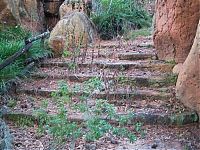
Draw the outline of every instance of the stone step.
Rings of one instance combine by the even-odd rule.
[[[135,39],[134,41],[128,40],[130,41],[124,41],[123,39],[119,40],[105,41],[101,41],[100,43],[96,44],[96,47],[105,48],[121,48],[130,46],[131,47],[143,47],[150,48],[154,47],[154,46],[153,42],[152,37],[144,37],[141,42],[141,39]]]
[[[129,75],[131,76],[123,75],[101,75],[96,72],[92,74],[88,74],[76,73],[73,74],[65,70],[63,70],[59,69],[59,72],[55,71],[48,71],[50,72],[45,71],[45,73],[40,72],[32,73],[31,76],[34,79],[39,80],[43,79],[50,80],[62,80],[74,82],[83,82],[93,78],[99,77],[98,78],[102,79],[102,81],[108,82],[111,84],[115,84],[115,86],[119,85],[124,86],[129,85],[133,87],[161,87],[174,86],[175,84],[176,76],[172,74],[168,74],[160,76],[153,76],[145,74],[146,75]]]
[[[132,60],[130,61],[136,60],[140,60],[149,59],[156,60],[157,58],[156,54],[152,53],[143,53],[131,52],[127,52],[125,53],[119,53],[118,56],[119,60]]]
[[[187,108],[185,108],[181,102],[175,99],[172,99],[172,95],[167,100],[157,99],[158,97],[155,99],[150,99],[146,97],[140,97],[130,98],[126,100],[124,99],[111,99],[107,100],[104,98],[108,103],[114,104],[113,106],[117,113],[121,115],[125,115],[129,112],[134,113],[134,117],[133,120],[134,122],[138,121],[143,122],[147,124],[163,124],[161,125],[177,124],[181,125],[183,124],[192,123],[198,121],[198,117],[196,113]],[[48,103],[47,112],[50,114],[56,114],[57,110],[56,104],[59,99],[58,97],[44,97],[35,93],[31,95],[22,93],[18,93],[18,99],[17,99],[20,103],[17,102],[15,106],[13,107],[11,112],[16,112],[14,111],[29,113],[27,114],[32,114],[36,110],[42,106],[44,99]],[[73,108],[73,104],[78,104],[82,102],[85,104],[82,98],[77,95],[81,94],[80,92],[75,95],[77,96],[69,99],[65,104],[71,119],[77,121],[83,121],[84,117],[82,113]],[[94,108],[96,103],[97,99],[93,98],[89,96],[89,99],[87,99],[87,104],[89,108]],[[149,90],[149,94],[153,95],[152,91]],[[154,91],[154,97],[157,93]],[[61,96],[60,100],[65,100],[62,98]],[[51,92],[55,91],[57,90],[51,90]],[[48,92],[50,91],[45,91]]]
[[[50,59],[45,61],[44,60],[41,64],[41,67],[55,67],[53,66],[60,67],[65,67],[69,68],[71,64],[72,65],[76,65],[76,66],[81,68],[85,67],[92,68],[96,67],[103,68],[117,69],[121,70],[125,70],[133,68],[142,70],[147,69],[150,71],[170,72],[172,72],[174,65],[174,64],[167,63],[163,61],[155,60],[149,61],[125,61],[121,60],[117,61],[111,60],[112,61],[104,60],[93,61],[82,62],[84,63],[80,62],[72,63],[70,60],[66,59]]]
[[[147,99],[137,99],[130,98],[126,99],[112,99],[108,100],[108,103],[113,104],[117,110],[121,111],[132,110],[130,111],[137,109],[143,109],[145,110],[150,109],[162,112],[175,112],[173,113],[180,112],[181,112],[186,109],[185,108],[180,101],[179,101],[175,99],[169,99],[165,100],[161,99],[160,100],[156,99],[157,100]],[[17,101],[20,101],[20,103],[16,103],[14,106],[14,110],[30,112],[30,111],[34,111],[34,109],[39,107],[44,99],[44,97],[42,96],[34,95],[30,95],[22,93],[23,94],[18,94]],[[56,97],[45,97],[45,100],[49,102],[47,103],[51,106],[55,105],[55,99],[59,99]],[[98,99],[92,98],[88,98],[87,101],[88,106],[91,107],[95,106],[96,100]],[[74,101],[75,104],[80,101],[81,96],[76,95],[71,98],[70,99],[70,103],[71,105]],[[105,100],[106,102],[106,98],[101,100]],[[53,110],[48,110],[51,111]]]
[[[156,90],[152,89],[148,90],[149,89],[135,89],[131,91],[128,91],[124,89],[118,89],[115,91],[96,91],[91,94],[92,99],[93,98],[102,99],[114,100],[112,99],[123,100],[143,100],[147,99],[148,100],[165,100],[169,99],[174,96],[170,93],[159,91],[157,88]],[[24,93],[25,94],[35,95],[38,96],[51,97],[52,93],[61,93],[56,88],[52,89],[47,87],[38,88],[34,88],[34,87],[32,88],[23,88],[17,89],[17,93],[20,94]],[[86,94],[88,94],[87,92],[83,92],[83,90],[79,90],[79,92],[69,92],[69,94],[79,96]]]
[[[135,112],[133,112],[133,117],[129,120],[127,124],[130,125],[135,125],[136,122],[140,122],[145,124],[146,125],[180,125],[178,126],[189,124],[198,122],[199,119],[197,114],[196,113],[192,111],[179,113],[175,114],[160,113],[145,111],[135,110]],[[34,122],[37,122],[37,118],[33,115],[28,113],[20,112],[8,112],[2,115],[5,120],[13,121],[17,121],[17,118],[28,118]],[[85,118],[83,114],[77,113],[79,114],[69,114],[68,116],[68,120],[78,122],[82,122],[87,120],[87,118]],[[117,120],[113,119],[109,120],[105,118],[107,117],[102,116],[102,119],[106,119],[107,120],[111,123],[114,124],[118,124]],[[124,116],[129,115],[127,114],[126,114],[121,113],[117,115]]]

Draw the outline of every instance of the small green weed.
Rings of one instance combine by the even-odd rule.
[[[8,107],[13,108],[17,105],[17,101],[14,99],[9,99],[7,105]]]
[[[167,60],[169,61],[165,61],[165,63],[169,64],[176,65],[176,64],[175,60]]]
[[[77,70],[75,69],[79,66],[77,64],[73,62],[69,62],[67,65],[67,66],[70,71]]]
[[[138,37],[142,36],[143,37],[152,35],[151,34],[151,29],[147,28],[141,28],[143,29],[136,30],[126,31],[124,35],[124,38],[127,40],[133,40],[137,38]]]
[[[151,18],[148,13],[144,10],[143,6],[136,1],[130,0],[125,0],[127,1],[121,0],[103,0],[99,2],[101,7],[100,12],[95,13],[92,15],[92,19],[95,24],[97,27],[99,34],[102,39],[110,39],[119,35],[121,35],[128,29],[139,29],[145,27],[150,27],[151,23]]]
[[[72,54],[70,51],[66,50],[64,50],[62,56],[62,57],[67,58],[65,57],[70,57]]]
[[[174,74],[168,74],[164,76],[166,77],[162,80],[162,84],[165,85],[175,85],[178,77],[178,75]]]
[[[36,110],[36,116],[40,119],[39,128],[40,133],[46,131],[54,137],[54,141],[60,144],[70,140],[72,149],[76,148],[74,144],[76,140],[80,138],[84,138],[88,142],[97,140],[106,134],[129,138],[131,142],[134,142],[137,138],[135,134],[126,128],[127,124],[131,122],[129,121],[136,116],[132,113],[128,113],[127,115],[119,115],[116,110],[113,104],[109,104],[107,100],[99,99],[95,99],[95,106],[90,106],[88,102],[91,98],[93,92],[97,90],[101,90],[103,86],[103,82],[98,78],[93,78],[84,82],[83,87],[76,85],[70,90],[69,86],[61,80],[59,91],[52,93],[52,97],[55,101],[56,108],[58,113],[56,114],[48,114],[47,110],[48,102],[45,100],[42,106],[37,112]],[[74,111],[82,113],[84,117],[82,122],[76,122],[72,120],[68,119],[69,113],[71,109]],[[73,103],[72,98],[72,94],[82,90],[82,94],[78,96],[80,101]],[[140,133],[142,124],[136,123],[134,127],[136,132]],[[115,121],[117,125],[111,124],[111,120]]]
[[[18,126],[22,127],[33,126],[35,122],[33,118],[33,117],[27,115],[15,114],[9,114],[7,117],[8,120],[12,121]]]

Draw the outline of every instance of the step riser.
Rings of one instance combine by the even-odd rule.
[[[114,100],[120,100],[118,101],[125,100],[130,100],[134,101],[145,100],[166,100],[173,96],[170,94],[152,94],[152,96],[149,92],[149,94],[139,93],[113,93],[109,92],[111,93],[100,93],[94,94],[90,97],[93,98],[101,99]],[[33,95],[47,97],[51,97],[52,92],[58,92],[55,90],[50,90],[52,91],[44,90],[28,90],[22,89],[24,90],[17,90],[17,93],[21,94],[23,93]],[[83,93],[74,93],[73,95],[75,94],[77,96],[83,95]]]
[[[172,72],[173,66],[174,65],[166,64],[159,64],[161,65],[153,64],[137,64],[139,63],[131,64],[106,64],[94,63],[92,64],[77,64],[77,67],[81,68],[85,68],[88,67],[93,68],[97,67],[102,68],[117,69],[121,71],[122,70],[134,69],[138,69],[142,71],[145,71],[147,69],[150,71],[155,71],[168,72]],[[43,63],[42,62],[41,67],[64,67],[68,68],[70,66],[66,63]]]
[[[157,115],[153,114],[135,113],[135,115],[128,123],[128,125],[135,125],[136,122],[141,122],[145,124],[143,125],[179,125],[177,126],[185,125],[193,123],[197,123],[199,120],[198,115],[194,112],[187,112],[176,115],[171,115],[163,114]],[[28,114],[18,113],[7,113],[2,115],[5,120],[11,120],[12,122],[12,118],[22,117],[29,118],[35,122],[38,121],[36,120],[38,119],[33,116]],[[85,121],[81,115],[69,115],[68,118],[68,120],[77,122],[81,123],[81,122]],[[109,120],[109,122],[113,124],[117,124],[118,123],[114,120]],[[103,116],[102,119],[104,119]]]
[[[102,94],[100,95],[95,95],[94,98],[103,99],[114,100],[112,99],[119,100],[131,100],[135,101],[134,100],[138,101],[142,99],[145,100],[155,100],[159,99],[162,100],[160,99],[165,100],[170,98],[168,96],[156,95],[158,96],[151,95],[135,94]]]
[[[152,79],[141,77],[123,77],[124,80],[127,80],[122,84],[119,83],[121,82],[116,80],[118,80],[117,77],[115,77],[109,76],[111,77],[104,77],[104,80],[111,81],[111,80],[115,82],[113,83],[117,83],[114,85],[120,84],[120,86],[129,86],[127,85],[134,87],[153,87],[151,88],[158,87],[162,87],[171,86],[175,84],[176,83],[166,83],[164,78],[162,79]],[[46,79],[46,78],[50,80],[56,79],[57,80],[67,80],[73,82],[83,82],[96,77],[100,77],[101,79],[101,76],[89,76],[71,75],[58,75],[52,76],[45,74],[32,74],[32,76],[31,77],[35,79]],[[112,79],[114,78],[114,80]]]
[[[84,64],[77,64],[77,67],[82,68],[91,67],[89,68],[96,67],[103,68],[116,69],[121,70],[121,69],[125,70],[133,68],[145,68],[145,66],[143,66],[136,64],[118,64],[120,65],[116,64],[99,64],[95,63],[87,64],[82,63]],[[66,63],[43,63],[42,62],[41,67],[67,67],[68,69],[69,65]]]
[[[143,122],[144,124],[151,125],[179,125],[179,126],[193,123],[198,122],[198,115],[195,113],[181,113],[183,114],[173,115],[161,115],[163,114],[159,115],[145,114],[137,114],[135,118],[135,119],[132,120],[132,122]]]
[[[118,56],[119,60],[128,60],[132,61],[137,60],[143,60],[147,59],[152,60],[156,60],[157,58],[155,54],[144,54],[140,53],[142,54],[138,53],[140,54],[119,54]]]

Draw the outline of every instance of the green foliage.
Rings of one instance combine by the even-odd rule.
[[[15,114],[8,114],[7,117],[8,120],[15,122],[16,125],[22,127],[33,126],[34,125],[34,121],[35,121],[33,118],[33,117],[27,115]]]
[[[177,80],[178,76],[179,75],[175,74],[170,73],[170,74],[165,75],[165,77],[162,81],[162,83],[161,81],[162,85],[175,85]]]
[[[14,26],[16,27],[10,26],[1,26],[0,24],[0,41],[15,41],[24,40],[24,38],[28,37],[32,34],[31,33],[24,30],[19,26]]]
[[[123,34],[124,31],[128,29],[139,29],[145,27],[149,27],[151,23],[151,19],[147,12],[144,10],[142,5],[137,2],[137,0],[103,0],[101,1],[102,11],[99,13],[93,14],[92,19],[95,24],[96,25],[101,38],[104,39],[110,39],[118,35],[119,34]]]
[[[62,56],[62,57],[66,58],[64,57],[70,57],[72,55],[70,51],[66,50],[64,50]]]
[[[24,46],[24,39],[30,37],[31,35],[31,33],[24,30],[20,27],[19,26],[13,27],[8,27],[0,26],[0,63],[3,63],[5,59],[12,55],[19,50]],[[24,68],[24,63],[26,59],[31,57],[32,58],[34,59],[39,58],[50,53],[49,50],[41,45],[41,41],[40,40],[33,42],[33,45],[27,54],[25,54],[20,57],[13,63],[8,66],[2,70],[0,70],[0,89],[4,88],[4,86],[8,80],[9,80],[19,75]]]
[[[175,60],[167,60],[169,61],[165,61],[165,63],[170,64],[175,66],[176,64]]]
[[[17,101],[13,99],[9,99],[7,106],[11,108],[13,108],[17,105]]]
[[[48,102],[44,101],[41,108],[36,111],[36,115],[39,119],[39,131],[44,132],[46,131],[53,136],[55,141],[62,143],[70,140],[72,144],[75,143],[75,139],[82,138],[89,142],[97,140],[103,136],[107,133],[112,136],[114,135],[117,136],[129,138],[131,142],[135,141],[137,138],[135,134],[128,130],[126,126],[134,116],[133,112],[126,115],[119,115],[113,104],[109,104],[107,100],[97,99],[95,101],[95,106],[90,106],[88,102],[95,91],[101,90],[103,86],[103,82],[98,78],[92,78],[87,81],[86,80],[81,88],[80,85],[76,85],[70,90],[69,86],[63,81],[59,81],[59,92],[52,92],[52,97],[55,101],[55,106],[57,109],[57,114],[49,114],[47,110]],[[70,114],[71,110],[82,114],[84,117],[81,123],[69,119]],[[73,104],[72,96],[81,91],[82,94],[78,94],[79,96],[79,101]],[[135,124],[135,132],[141,132],[141,124]],[[110,122],[112,121],[116,122],[115,125]]]
[[[130,32],[131,31],[126,31],[127,33],[125,35],[125,39],[128,40],[130,39],[133,40],[140,36],[150,36],[151,34],[151,29],[149,28],[144,28],[137,30],[133,30]]]
[[[76,70],[77,66],[77,64],[72,62],[69,62],[67,65],[68,69],[71,71]]]

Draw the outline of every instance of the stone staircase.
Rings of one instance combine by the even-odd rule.
[[[152,44],[151,38],[143,38],[138,40],[125,42],[121,41],[102,42],[95,48],[90,48],[81,50],[79,55],[66,58],[53,58],[45,60],[38,64],[39,67],[31,73],[31,78],[28,78],[22,81],[20,85],[17,89],[17,96],[20,101],[18,105],[14,109],[15,112],[20,113],[32,113],[33,110],[38,107],[43,99],[51,99],[51,93],[58,91],[58,84],[60,80],[66,82],[70,88],[77,84],[81,86],[84,81],[97,77],[103,81],[104,88],[94,93],[91,98],[91,105],[95,103],[96,98],[108,100],[109,103],[115,104],[116,109],[122,114],[125,114],[127,109],[135,113],[136,116],[132,122],[138,120],[148,124],[164,124],[168,125],[177,124],[181,125],[196,122],[198,118],[196,113],[186,108],[175,98],[174,89],[176,78],[176,76],[172,74],[173,63],[157,60],[156,52]],[[77,119],[82,120],[81,115],[71,114]],[[82,91],[81,90],[76,93],[76,95],[81,95]],[[49,108],[49,111],[53,111],[53,108]]]

